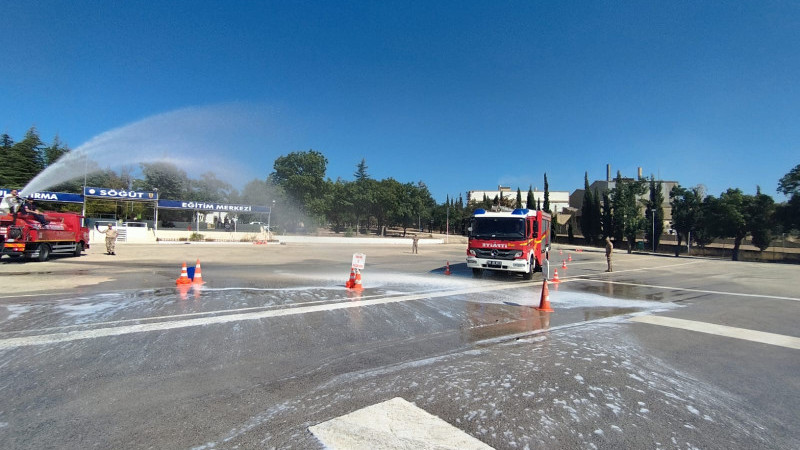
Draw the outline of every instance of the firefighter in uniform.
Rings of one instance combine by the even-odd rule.
[[[418,254],[418,250],[419,236],[416,234],[415,233],[412,237],[412,254]]]
[[[117,230],[114,229],[112,224],[108,224],[107,230],[100,231],[96,224],[95,226],[99,233],[102,233],[106,235],[105,242],[106,240],[107,255],[116,255],[115,250],[115,245],[118,234]]]

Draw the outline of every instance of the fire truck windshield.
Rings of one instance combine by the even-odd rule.
[[[477,217],[473,219],[471,228],[470,237],[477,239],[514,240],[521,240],[525,238],[525,224],[524,219],[516,218],[494,217]]]

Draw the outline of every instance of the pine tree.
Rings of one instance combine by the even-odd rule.
[[[547,175],[545,172],[544,177],[544,201],[543,210],[549,213],[551,213],[549,196],[549,185],[547,177]]]
[[[527,194],[526,207],[528,209],[534,210],[535,206],[535,201],[533,191],[532,192],[532,188],[529,184],[529,190]]]

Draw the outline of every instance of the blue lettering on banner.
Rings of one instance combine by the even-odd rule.
[[[37,201],[52,201],[68,203],[79,203],[83,202],[83,197],[81,194],[39,191],[39,192],[30,193],[22,192],[21,196]],[[4,197],[10,194],[11,189],[0,188],[0,197]]]
[[[156,198],[155,192],[144,191],[124,190],[109,189],[107,188],[87,187],[84,190],[85,196],[119,199],[136,200],[152,200]]]
[[[158,200],[158,207],[166,209],[181,209],[207,211],[231,212],[238,213],[270,213],[270,207],[249,205],[227,204],[214,203],[198,201],[186,201],[164,200]]]

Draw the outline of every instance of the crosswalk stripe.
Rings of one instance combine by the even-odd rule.
[[[432,414],[399,397],[363,408],[347,414],[310,427],[309,431],[327,448],[352,450],[401,449],[417,448],[424,449],[493,450],[489,446]]]
[[[800,338],[790,336],[747,329],[703,322],[669,317],[648,315],[634,316],[630,320],[636,322],[670,327],[721,336],[795,349],[800,349]]]

